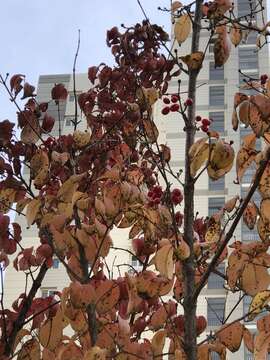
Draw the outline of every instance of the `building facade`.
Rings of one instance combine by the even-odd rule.
[[[213,118],[212,130],[218,130],[227,141],[233,140],[236,149],[240,147],[242,137],[250,131],[240,125],[240,129],[236,132],[232,130],[231,119],[235,91],[239,91],[239,86],[243,81],[243,76],[238,72],[239,68],[246,74],[257,79],[262,74],[269,73],[269,58],[267,45],[263,47],[258,54],[256,46],[256,34],[250,33],[246,42],[231,50],[231,56],[223,68],[214,68],[214,61],[213,47],[211,43],[207,51],[204,64],[198,78],[197,114],[204,118]],[[229,320],[233,321],[246,313],[251,299],[247,295],[237,307],[236,305],[239,299],[239,293],[233,294],[227,291],[222,278],[216,275],[211,275],[208,284],[203,290],[198,302],[198,315],[204,315],[208,321],[207,333],[218,328],[234,306],[236,307]],[[209,180],[207,174],[203,174],[196,184],[196,191],[195,208],[200,216],[211,215],[222,207],[226,201],[236,195],[245,196],[251,181],[254,169],[250,169],[246,173],[240,186],[235,184],[236,172],[232,172],[216,182]],[[160,134],[160,143],[165,143],[171,148],[172,156],[171,166],[174,171],[184,170],[185,146],[185,133],[183,129],[184,125],[177,115],[173,113],[168,117],[161,114],[162,104],[160,101],[153,112]],[[49,109],[50,114],[56,118],[60,117],[61,129],[62,134],[68,134],[72,129],[72,120],[74,116],[74,100],[72,76],[68,75],[40,75],[37,93],[39,101],[50,101],[50,92],[55,83],[64,83],[69,93],[67,102],[58,109],[55,105],[51,103]],[[59,260],[55,259],[53,266],[48,272],[40,290],[40,296],[46,296],[68,285],[69,281],[65,269]],[[5,275],[5,306],[9,307],[13,299],[17,298],[25,289],[25,275],[9,266]],[[114,263],[115,275],[118,271],[118,265],[129,264],[137,268],[138,264],[127,252],[115,252],[109,256],[108,263],[109,268]],[[38,243],[36,228],[27,229],[23,216],[17,216],[15,221],[22,225],[25,248]],[[259,239],[257,233],[248,229],[244,224],[240,224],[234,234],[235,238],[244,241],[253,241]],[[129,248],[128,232],[124,230],[116,230],[113,235],[114,242],[119,247]],[[78,74],[76,78],[78,93],[87,90],[90,84],[86,74]],[[249,12],[250,1],[244,0],[234,1],[239,17]],[[173,43],[180,57],[190,53],[191,37],[179,48],[173,39]],[[241,359],[250,360],[254,358],[242,347],[237,354],[228,354],[228,359]],[[181,96],[186,99],[187,83],[187,78],[183,72],[181,76]],[[209,33],[203,30],[200,45],[201,52],[206,48]],[[169,93],[176,93],[178,89],[178,80],[173,80],[169,87]],[[82,121],[79,126],[84,130],[85,124],[83,116],[79,114]],[[249,323],[245,326],[255,330],[255,325]],[[219,270],[224,273],[226,264],[220,266]],[[202,132],[198,132],[196,138],[203,136]],[[59,130],[56,126],[54,130],[56,135]],[[219,359],[214,354],[211,359]],[[259,14],[257,22],[261,21]],[[24,175],[28,176],[26,168]],[[173,177],[170,182],[175,183]],[[128,270],[125,266],[122,270]]]

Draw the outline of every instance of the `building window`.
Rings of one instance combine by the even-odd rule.
[[[142,263],[138,260],[136,256],[132,255],[131,260],[131,266],[129,270],[129,273],[133,273],[137,271],[141,271],[142,267]]]
[[[55,288],[42,288],[41,291],[41,297],[44,298],[48,297],[49,296],[54,296],[57,291],[57,289]]]
[[[210,40],[209,45],[209,53],[213,53],[214,51],[214,47],[216,39],[217,38],[212,37]]]
[[[254,0],[238,0],[237,4],[238,6],[238,17],[246,16],[250,16],[251,13],[255,11],[254,10],[256,7],[256,1]]]
[[[224,133],[224,112],[220,111],[218,112],[210,112],[209,115],[209,119],[213,120],[212,121],[211,126],[211,130],[212,130],[216,131],[220,133]]]
[[[209,89],[209,105],[212,106],[219,106],[224,105],[224,86],[210,86]]]
[[[208,326],[220,326],[222,323],[224,317],[225,307],[225,298],[208,298],[207,301],[207,318]]]
[[[244,222],[242,222],[241,237],[243,242],[255,241],[259,241],[260,239],[260,237],[256,229],[256,227],[255,225],[255,229],[251,230],[246,226]]]
[[[58,258],[53,258],[53,266],[52,264],[53,269],[58,269],[59,267],[59,263],[60,263]]]
[[[224,80],[224,68],[222,67],[215,67],[215,63],[214,62],[210,62],[209,65],[209,79],[212,80]]]
[[[258,69],[258,52],[257,54],[256,49],[253,45],[252,47],[248,46],[243,46],[239,48],[239,67],[241,70]]]
[[[213,198],[209,198],[208,201],[208,215],[211,216],[217,212],[222,209],[225,203],[225,197],[215,197]]]
[[[225,187],[225,176],[221,178],[215,181],[214,181],[209,178],[209,190],[212,191],[224,191]]]
[[[217,274],[216,274],[212,272],[210,276],[209,275],[208,284],[208,289],[223,289],[224,287],[224,278],[223,278]],[[224,264],[220,264],[217,268],[218,271],[224,275],[225,275],[225,266]]]
[[[72,116],[66,116],[65,119],[65,126],[69,127],[72,126],[73,126],[74,117]]]

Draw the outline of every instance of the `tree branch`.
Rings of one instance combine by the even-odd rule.
[[[197,297],[198,297],[202,289],[205,285],[210,274],[215,267],[223,251],[228,244],[231,239],[238,224],[246,208],[257,188],[260,182],[262,176],[267,166],[270,159],[270,149],[268,149],[264,160],[261,161],[259,169],[257,170],[255,179],[245,199],[242,203],[236,216],[229,230],[220,246],[217,250],[212,260],[200,281],[194,292],[193,296],[192,301],[196,301]]]

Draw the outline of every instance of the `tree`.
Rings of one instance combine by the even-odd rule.
[[[146,20],[121,32],[116,26],[107,32],[107,42],[115,59],[114,68],[102,64],[88,68],[88,76],[92,85],[88,91],[77,96],[74,85],[74,95],[88,123],[85,131],[78,130],[77,107],[75,112],[74,131],[67,136],[61,134],[61,125],[47,113],[48,103],[38,103],[35,98],[34,87],[26,82],[24,75],[16,74],[9,79],[1,76],[1,82],[18,110],[17,124],[21,130],[20,141],[16,138],[13,123],[7,120],[0,122],[0,235],[2,269],[11,266],[30,275],[32,281],[30,289],[15,299],[12,309],[5,309],[3,290],[1,298],[1,359],[9,359],[15,356],[19,359],[66,359],[161,359],[165,354],[170,359],[206,360],[214,351],[224,360],[227,350],[237,352],[242,341],[257,359],[265,359],[269,346],[270,315],[266,315],[257,321],[258,332],[254,338],[241,320],[252,320],[267,307],[270,299],[269,253],[270,209],[269,160],[270,82],[265,74],[259,80],[246,77],[245,88],[236,94],[232,122],[235,132],[239,121],[251,128],[236,156],[236,170],[239,183],[251,163],[257,165],[256,175],[246,197],[241,199],[236,195],[211,217],[195,217],[194,192],[197,180],[206,172],[214,182],[232,170],[235,154],[232,144],[221,139],[218,133],[209,129],[210,120],[196,117],[197,77],[203,64],[206,49],[199,48],[202,24],[209,33],[209,41],[214,40],[215,66],[223,66],[230,54],[230,42],[237,47],[247,32],[258,33],[258,49],[267,43],[268,24],[260,27],[251,20],[264,9],[260,0],[250,4],[250,12],[244,16],[236,17],[231,0],[217,0],[207,4],[197,0],[184,7],[179,1],[173,2],[170,12],[175,23],[175,37],[181,45],[192,31],[191,54],[179,57],[170,51],[166,44],[169,38],[162,28]],[[224,325],[197,345],[197,336],[206,330],[206,319],[196,314],[198,296],[213,272],[224,277],[228,290],[250,295],[252,299],[248,314]],[[186,137],[186,149],[184,180],[170,168],[171,152],[167,144],[159,144],[153,109],[158,100],[163,101],[163,116],[175,111],[184,122]],[[132,249],[121,249],[132,254],[141,265],[141,270],[113,277],[104,260],[116,246],[110,235],[113,228],[128,228]],[[53,255],[65,266],[71,285],[48,298],[38,298],[38,292],[47,271],[52,265]],[[10,222],[9,213],[11,209],[26,217],[28,226],[37,225],[40,245],[25,249],[19,224]],[[232,241],[236,227],[241,218],[251,230],[256,226],[261,240],[245,244],[240,241]],[[188,75],[188,96],[184,100],[179,92],[173,95],[167,90],[171,78],[181,79],[181,73]],[[66,100],[67,92],[63,84],[56,84],[51,93],[56,104]],[[218,273],[217,265],[224,261],[228,261],[226,275]],[[262,138],[266,148],[259,152],[255,147],[256,138]],[[260,208],[251,199],[257,188],[261,196]],[[26,102],[22,111],[16,99],[22,93]],[[23,177],[23,166],[30,168],[30,179]],[[169,175],[177,180],[180,188],[172,188]],[[59,137],[49,135],[55,125],[59,130]],[[162,48],[169,52],[169,60],[161,53]],[[247,88],[256,91],[255,95],[246,95]],[[204,135],[195,142],[196,131]],[[15,256],[14,264],[9,264],[10,255]],[[182,204],[183,213],[177,207]]]

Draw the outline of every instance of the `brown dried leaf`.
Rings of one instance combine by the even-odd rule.
[[[187,14],[183,14],[176,20],[174,28],[174,33],[175,37],[179,44],[182,44],[188,37],[192,29],[192,23],[189,15]]]
[[[225,324],[216,334],[216,336],[220,342],[224,345],[232,352],[237,352],[240,347],[243,335],[243,329],[244,331],[243,325],[239,322],[234,322],[236,323],[229,324]]]
[[[28,204],[26,210],[26,217],[28,226],[30,227],[34,222],[37,217],[38,214],[41,206],[41,200],[39,199],[32,199]]]
[[[39,340],[42,346],[48,348],[48,349],[53,351],[58,345],[62,338],[63,332],[63,328],[62,324],[63,320],[63,316],[61,308],[58,308],[56,315],[53,317],[48,319],[41,327],[39,333]]]
[[[191,70],[199,70],[202,66],[204,58],[204,53],[200,51],[187,55],[179,58],[188,66],[188,68]]]
[[[242,39],[242,31],[238,23],[236,23],[232,25],[230,32],[230,38],[232,43],[235,47],[239,45]]]
[[[105,314],[115,306],[119,299],[120,293],[119,287],[115,281],[111,280],[108,280],[104,281],[97,287],[96,292],[96,308],[98,313],[101,314]]]
[[[257,219],[257,208],[254,202],[252,201],[253,202],[249,202],[244,212],[243,216],[243,220],[244,222],[250,230],[254,229]]]
[[[235,208],[236,204],[239,199],[239,195],[235,196],[226,202],[224,206],[224,210],[225,210],[229,213],[231,213]]]
[[[155,263],[156,270],[160,272],[161,275],[167,277],[165,278],[172,279],[173,277],[174,271],[173,252],[173,248],[171,244],[170,244],[162,246],[158,251],[157,251],[153,260],[154,265]]]

